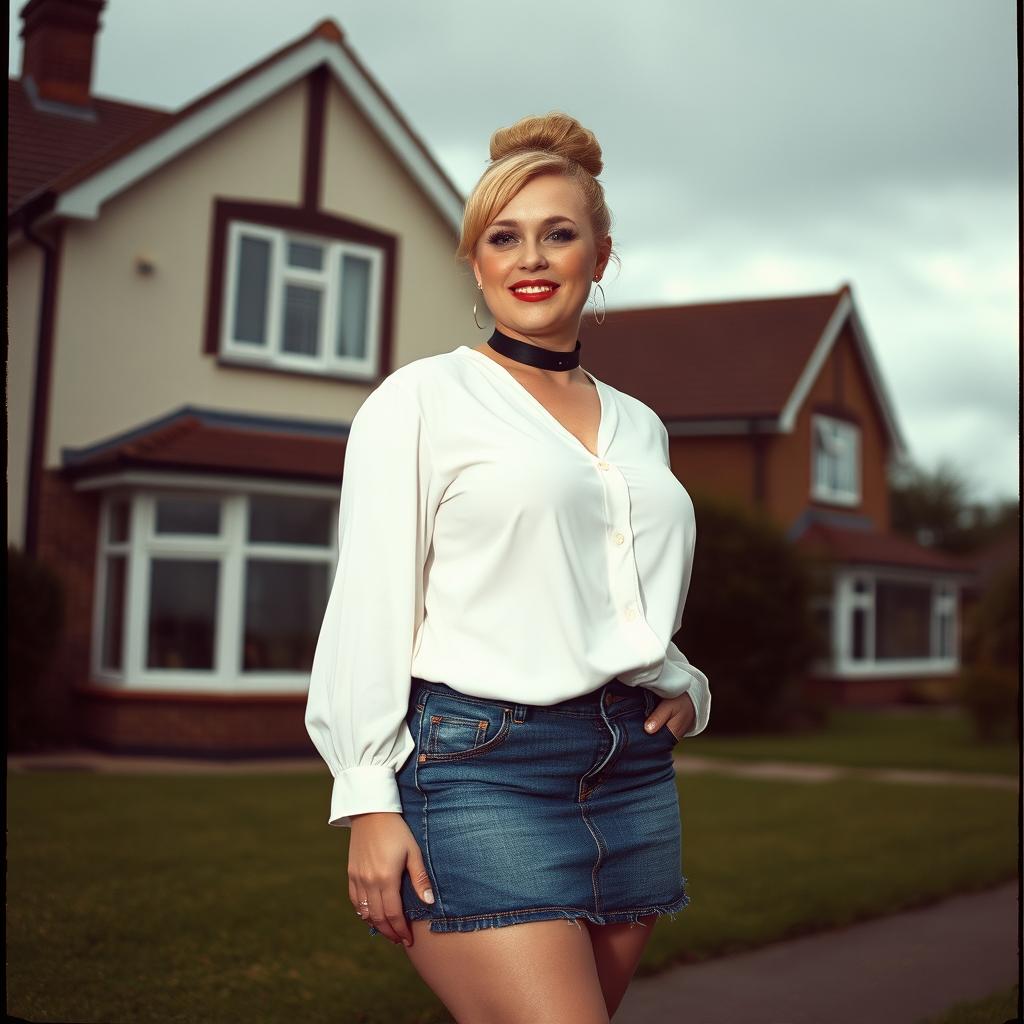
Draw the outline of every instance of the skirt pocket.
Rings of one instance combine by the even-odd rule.
[[[429,691],[424,694],[420,744],[418,759],[421,764],[439,762],[465,760],[484,756],[498,747],[507,739],[511,727],[512,709],[495,702],[471,698],[461,698]]]

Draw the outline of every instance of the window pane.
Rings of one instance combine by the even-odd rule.
[[[369,308],[369,287],[371,263],[368,259],[344,253],[341,266],[341,293],[337,352],[339,356],[363,358],[367,351],[367,327]]]
[[[101,667],[109,670],[122,670],[122,659],[127,559],[124,555],[110,556],[106,559],[106,572],[102,627],[101,650]]]
[[[850,432],[844,432],[840,449],[836,462],[837,487],[844,492],[853,493],[856,488],[855,465],[855,446]]]
[[[876,584],[876,659],[917,658],[926,658],[930,656],[931,586],[926,584],[903,583],[878,580]]]
[[[323,247],[315,244],[290,241],[287,248],[287,258],[289,265],[316,270],[322,270],[323,260]]]
[[[200,560],[152,559],[151,565],[149,620],[146,664],[148,668],[167,669],[212,669],[214,665],[217,595],[220,565],[218,561]]]
[[[108,538],[109,543],[120,543],[129,541],[130,519],[130,502],[126,499],[119,499],[110,503]]]
[[[239,250],[234,301],[234,324],[232,336],[234,341],[260,345],[266,345],[266,313],[270,267],[270,244],[269,240],[242,235],[239,241]]]
[[[952,617],[948,614],[943,613],[938,616],[937,627],[938,625],[938,645],[937,656],[941,658],[949,658],[953,656],[952,633]]]
[[[330,546],[335,523],[334,502],[329,499],[312,499],[265,495],[252,495],[249,499],[249,541],[257,543],[271,543]]]
[[[866,611],[862,608],[855,608],[852,612],[851,651],[850,655],[853,660],[862,660],[866,658]]]
[[[317,356],[319,346],[319,334],[321,299],[320,290],[288,283],[285,289],[284,315],[282,342],[282,351],[289,353]]]
[[[248,559],[245,594],[245,623],[243,667],[245,671],[295,671],[308,672],[311,668],[320,626],[328,600],[329,566],[323,563],[294,563],[279,561]]]
[[[820,489],[831,489],[832,474],[831,469],[833,461],[829,448],[829,438],[830,432],[826,424],[819,423],[817,429],[814,433],[814,464],[815,480]]]
[[[158,498],[156,504],[156,533],[161,534],[220,535],[220,500],[215,498],[210,499],[168,496]]]

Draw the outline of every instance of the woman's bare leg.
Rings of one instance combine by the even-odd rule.
[[[608,1024],[609,1017],[588,930],[578,921],[559,919],[465,932],[431,933],[428,920],[410,921],[414,945],[405,949],[416,970],[453,1016],[457,1024]]]
[[[616,1012],[632,979],[647,944],[652,934],[658,915],[651,915],[640,918],[641,924],[635,925],[628,923],[601,925],[585,922],[590,932],[596,966],[609,1018]]]

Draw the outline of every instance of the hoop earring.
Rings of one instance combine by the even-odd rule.
[[[477,328],[482,330],[486,329],[485,325],[480,324],[477,318],[477,304],[475,301],[473,308],[473,318]],[[482,285],[478,280],[477,285],[478,289],[482,291]]]
[[[596,297],[592,297],[595,313],[595,322],[598,326],[604,322],[606,315],[606,308],[604,291],[602,286],[598,281],[597,285],[597,289],[600,290],[601,296],[602,308],[600,314],[600,319],[597,318],[597,306]]]

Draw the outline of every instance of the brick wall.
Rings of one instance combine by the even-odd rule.
[[[122,693],[88,685],[78,689],[75,702],[81,719],[81,743],[91,747],[124,754],[183,755],[216,758],[317,755],[304,725],[305,695],[246,697]]]

